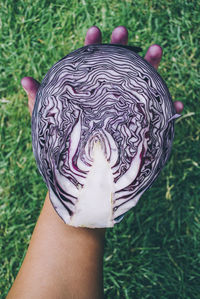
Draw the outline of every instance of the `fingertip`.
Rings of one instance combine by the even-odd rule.
[[[163,52],[162,48],[161,46],[157,44],[154,44],[149,47],[145,56],[145,59],[153,66],[157,69],[161,60]]]
[[[38,89],[40,85],[38,81],[31,77],[25,76],[27,77],[23,77],[21,80],[21,84],[24,89],[27,93],[30,93],[37,92]]]
[[[154,44],[150,46],[148,50],[149,51],[149,55],[151,59],[161,59],[163,51],[161,46],[157,44]]]
[[[87,30],[87,31],[85,39],[84,45],[95,44],[101,43],[102,36],[101,35],[101,31],[97,26],[93,26],[91,27]]]
[[[122,25],[115,27],[112,33],[117,32],[115,31],[119,31],[123,33],[128,34],[128,31],[126,27]]]
[[[25,90],[26,92],[28,89],[28,82],[30,79],[30,77],[23,77],[21,80],[21,84],[22,86]]]
[[[180,112],[181,114],[184,108],[184,104],[180,101],[176,101],[175,100],[174,105],[176,112],[180,114]]]
[[[119,26],[115,28],[112,33],[111,38],[111,43],[115,44],[119,44],[126,45],[128,42],[128,31],[126,27],[124,26]]]

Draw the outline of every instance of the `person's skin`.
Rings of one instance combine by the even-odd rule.
[[[65,224],[56,213],[50,202],[49,196],[47,192],[46,199],[32,236],[27,253],[19,272],[11,289],[6,299],[47,299],[72,299],[97,299],[103,298],[103,257],[104,249],[105,229],[75,228]],[[28,106],[31,115],[34,107],[36,94],[40,84],[36,80],[31,77],[24,77],[21,82],[28,96]],[[146,60],[157,69],[159,65],[162,55],[162,48],[158,45],[151,45],[145,56]],[[128,41],[128,32],[125,27],[119,26],[113,30],[111,37],[111,43],[127,45]],[[85,39],[85,45],[101,43],[101,32],[98,27],[92,26],[87,32]],[[178,114],[183,110],[183,104],[179,102],[174,104]]]

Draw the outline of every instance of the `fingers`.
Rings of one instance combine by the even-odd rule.
[[[174,104],[175,109],[178,114],[181,114],[182,110],[183,112],[184,107],[183,103],[180,101],[175,101]]]
[[[146,54],[144,58],[156,69],[158,69],[158,67],[162,57],[162,49],[159,45],[155,44],[153,45],[151,45],[148,49]]]
[[[114,44],[119,44],[126,45],[128,42],[128,29],[127,31],[126,27],[123,26],[119,26],[115,28],[112,33],[111,38],[111,43]]]
[[[123,26],[117,26],[113,31],[111,37],[111,43],[118,44],[126,45],[128,42],[128,30]],[[102,35],[100,30],[97,26],[93,26],[89,28],[86,34],[84,45],[94,44],[98,44],[102,42]]]
[[[96,26],[93,26],[89,28],[86,34],[84,45],[94,44],[98,44],[101,43],[102,39],[102,37],[100,29]]]
[[[23,77],[21,81],[22,86],[27,94],[28,96],[28,105],[31,116],[32,115],[33,107],[34,109],[35,100],[37,92],[38,89],[40,85],[38,81],[37,81],[31,77]]]

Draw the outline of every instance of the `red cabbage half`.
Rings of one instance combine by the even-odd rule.
[[[120,46],[102,44],[104,45],[89,45],[81,48],[71,53],[55,64],[46,74],[38,91],[32,119],[32,131],[33,149],[39,170],[45,181],[49,190],[51,201],[56,211],[66,223],[74,226],[95,227],[111,227],[120,221],[128,210],[135,206],[140,197],[152,184],[169,158],[174,134],[174,120],[177,116],[167,86],[154,68],[136,53],[128,48]]]

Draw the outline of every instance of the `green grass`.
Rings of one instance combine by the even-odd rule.
[[[1,176],[0,197],[0,297],[5,297],[19,269],[25,255],[33,229],[43,203],[46,188],[39,174],[32,154],[30,120],[26,96],[20,85],[20,79],[24,76],[32,76],[40,81],[51,66],[58,60],[68,53],[83,45],[85,35],[88,28],[93,25],[99,26],[103,33],[103,42],[108,42],[113,28],[119,25],[125,25],[129,31],[129,44],[143,47],[143,57],[149,45],[156,42],[163,47],[164,53],[159,72],[166,81],[173,99],[183,101],[185,107],[182,118],[177,121],[174,144],[171,158],[152,188],[144,194],[137,206],[129,212],[123,221],[113,229],[107,229],[104,263],[104,281],[105,293],[108,299],[127,298],[145,299],[149,298],[184,299],[200,298],[200,162],[200,144],[199,140],[200,130],[200,101],[199,97],[200,81],[199,71],[200,61],[199,55],[200,25],[200,1],[169,0],[149,1],[90,0],[22,1],[3,0],[0,7],[1,20],[0,65],[0,170]]]

